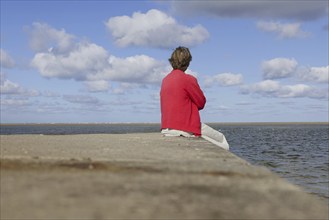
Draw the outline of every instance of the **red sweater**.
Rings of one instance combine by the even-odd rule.
[[[201,89],[200,88],[196,78],[190,75],[184,73],[183,71],[176,69],[171,72],[163,79],[160,93],[161,111],[162,116],[161,119],[161,129],[167,129],[165,128],[180,130],[193,133],[197,136],[201,136],[201,123],[200,119],[199,110],[203,109],[206,103],[206,99]]]

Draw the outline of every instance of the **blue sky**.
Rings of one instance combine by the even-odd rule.
[[[190,48],[193,58],[187,73],[196,76],[201,87],[207,98],[205,109],[201,111],[201,117],[203,122],[273,122],[328,121],[328,0],[304,0],[282,1],[268,0],[258,1],[85,1],[1,1],[1,123],[62,123],[160,122],[159,93],[162,78],[171,71],[168,60],[174,48],[178,46],[186,46]]]

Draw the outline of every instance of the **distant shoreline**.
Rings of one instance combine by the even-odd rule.
[[[160,125],[160,123],[152,122],[135,122],[131,123],[127,122],[122,122],[120,123],[0,123],[0,126],[40,126],[44,125],[51,126],[59,126],[57,125],[64,126],[89,126],[93,125],[104,126],[111,125],[115,126],[124,125]],[[329,122],[205,122],[206,124],[213,125],[213,124],[220,125],[254,125],[285,125],[329,125]]]

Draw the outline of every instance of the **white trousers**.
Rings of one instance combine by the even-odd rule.
[[[224,149],[229,150],[229,145],[224,135],[220,132],[203,123],[202,122],[201,129],[201,137],[210,142]],[[171,129],[164,129],[160,132],[166,136],[177,136],[192,137],[196,137],[191,133],[179,130]]]
[[[201,133],[201,137],[210,142],[218,146],[227,150],[229,150],[229,145],[224,135],[220,132],[203,123],[202,122]]]

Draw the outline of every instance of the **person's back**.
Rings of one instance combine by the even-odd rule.
[[[173,53],[169,61],[173,68],[173,70],[163,79],[160,93],[161,115],[161,133],[167,136],[179,136],[190,137],[201,136],[205,139],[214,144],[228,150],[229,146],[224,135],[220,132],[215,130],[203,123],[201,125],[199,110],[203,109],[206,103],[206,99],[195,77],[192,76],[185,73],[192,59],[189,49],[184,47],[177,47]]]
[[[202,135],[201,134],[201,124],[200,119],[199,110],[203,108],[205,104],[206,100],[194,77],[186,74],[180,70],[173,70],[168,76],[163,79],[160,96],[161,98],[162,126],[162,129],[167,128],[173,129],[180,130],[192,133],[198,136]]]
[[[192,58],[188,49],[183,47],[179,47],[173,52],[172,56],[169,60],[174,70],[163,79],[160,93],[161,111],[162,115],[161,120],[161,129],[172,129],[179,130],[191,133],[197,136],[201,136],[201,124],[199,112],[204,106],[206,102],[206,99],[196,80],[193,76],[184,73],[187,68]]]

